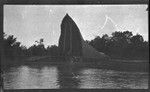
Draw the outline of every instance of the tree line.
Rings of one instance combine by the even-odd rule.
[[[16,37],[12,36],[14,35],[9,35],[5,34],[3,36],[3,53],[4,55],[2,56],[6,59],[11,60],[18,60],[30,57],[37,56],[47,56],[45,55],[57,56],[59,51],[58,52],[58,47],[55,45],[47,46],[49,47],[45,48],[44,43],[43,45],[44,39],[41,38],[39,41],[35,41],[35,44],[34,44],[28,48],[26,46],[22,45],[21,46],[21,42],[18,42]]]
[[[144,41],[143,36],[139,34],[133,35],[132,32],[128,31],[120,32],[122,31],[116,31],[111,34],[111,36],[109,36],[106,34],[105,33],[102,37],[98,36],[94,38],[94,39],[90,41],[86,41],[89,45],[93,46],[97,51],[102,52],[106,54],[112,58],[130,59],[149,59],[149,43],[148,41]],[[21,45],[21,43],[17,41],[17,38],[12,35],[8,35],[4,34],[3,42],[4,52],[4,58],[6,58],[12,60],[20,59],[35,56],[58,56],[59,54],[59,50],[58,46],[54,45],[48,46],[49,47],[45,48],[43,41],[44,43],[44,39],[41,38],[39,41],[35,41],[35,44],[34,44],[28,48],[25,46]]]
[[[109,36],[106,34],[105,34],[101,37],[98,36],[94,39],[90,41],[86,41],[97,50],[101,52],[103,52],[109,56],[113,58],[117,58],[130,59],[148,59],[149,57],[149,43],[148,41],[144,41],[143,36],[139,34],[133,35],[132,32],[128,31],[120,32],[122,31],[116,31],[111,34],[111,36]]]

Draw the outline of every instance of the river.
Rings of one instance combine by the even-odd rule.
[[[79,68],[74,65],[75,66],[65,65],[53,65],[49,63],[42,63],[44,64],[38,63],[35,63],[31,64],[15,65],[7,67],[4,71],[3,76],[4,89],[52,89],[69,88],[90,89],[94,88],[99,89],[148,89],[148,75],[150,75],[146,72],[142,72],[118,71],[106,69],[90,68]]]

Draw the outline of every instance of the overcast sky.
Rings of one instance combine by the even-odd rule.
[[[13,35],[17,37],[17,41],[19,41],[24,45],[28,47],[34,44],[36,40],[39,40],[40,38],[44,38],[44,43],[46,46],[55,44],[58,45],[58,41],[60,34],[60,25],[62,20],[66,13],[68,13],[76,23],[79,28],[82,35],[85,40],[90,40],[94,38],[96,36],[102,36],[103,34],[107,34],[111,35],[111,33],[118,30],[123,31],[127,30],[132,31],[134,35],[135,34],[139,33],[143,36],[145,40],[148,40],[148,12],[146,11],[147,5],[4,5],[4,32],[9,35]]]

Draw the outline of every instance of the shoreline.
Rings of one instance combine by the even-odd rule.
[[[41,56],[43,57],[33,57],[27,58],[23,60],[19,60],[14,62],[8,63],[3,64],[3,67],[6,67],[15,65],[19,65],[26,64],[24,65],[37,64],[45,64],[49,65],[64,66],[69,66],[67,65],[75,66],[81,68],[79,67],[83,68],[81,67],[88,68],[97,68],[108,69],[120,71],[134,71],[145,72],[149,72],[149,60],[128,60],[114,59],[106,60],[90,59],[86,59],[80,62],[76,62],[72,64],[68,63],[70,62],[65,62],[62,57],[60,58],[45,56]]]

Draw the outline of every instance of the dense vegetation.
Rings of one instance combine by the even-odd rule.
[[[145,41],[144,41],[143,37],[139,34],[133,35],[132,32],[128,31],[123,31],[125,32],[113,32],[111,36],[110,37],[106,34],[101,37],[97,36],[94,40],[88,41],[87,42],[96,49],[101,52],[103,52],[113,58],[117,58],[132,59],[148,59],[149,57],[149,42]]]
[[[35,44],[34,44],[28,48],[25,46],[21,45],[21,43],[16,40],[18,38],[16,38],[12,35],[6,36],[8,35],[4,34],[3,45],[4,58],[6,59],[13,60],[21,59],[29,57],[38,56],[42,56],[49,55],[54,56],[58,55],[58,47],[56,45],[48,46],[46,49],[43,43],[44,41],[45,40],[41,38],[39,41],[35,41]]]
[[[149,42],[145,41],[144,41],[143,37],[139,34],[133,35],[132,32],[128,31],[121,32],[117,31],[115,32],[113,32],[111,36],[109,36],[106,34],[101,37],[100,36],[94,37],[96,38],[90,41],[86,41],[88,44],[92,46],[97,50],[101,52],[103,52],[113,58],[130,59],[148,59],[149,57]],[[59,50],[57,46],[55,45],[48,46],[46,49],[43,43],[44,41],[44,39],[40,39],[39,41],[35,41],[35,44],[28,48],[26,48],[26,46],[21,45],[21,43],[17,41],[17,37],[16,39],[13,35],[6,36],[8,35],[4,34],[3,47],[4,45],[4,57],[11,60],[21,59],[24,58],[36,56],[55,56],[59,55]]]

